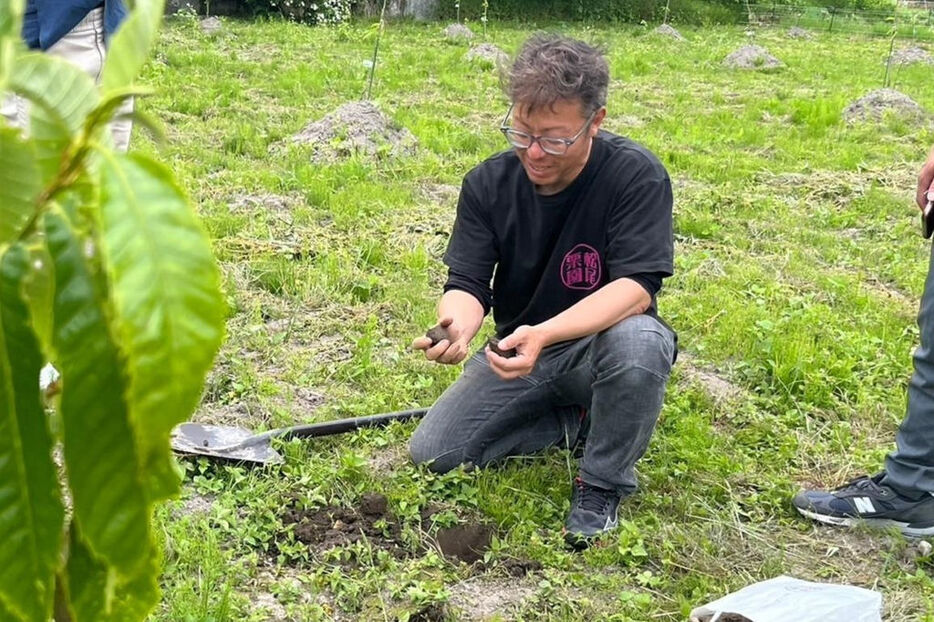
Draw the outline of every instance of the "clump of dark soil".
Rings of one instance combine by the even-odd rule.
[[[894,51],[891,56],[891,64],[896,65],[925,64],[929,65],[934,64],[934,56],[922,48],[916,46]]]
[[[454,41],[469,40],[474,37],[474,33],[466,26],[462,24],[451,24],[444,29],[443,33],[446,39]]]
[[[471,47],[464,57],[469,61],[478,61],[485,64],[489,64],[495,67],[503,67],[508,63],[509,59],[508,55],[502,50],[496,46],[490,43],[479,43],[481,44]]]
[[[443,340],[451,341],[451,338],[447,328],[439,324],[432,327],[426,332],[426,336],[430,339],[432,347]]]
[[[492,526],[483,524],[462,524],[451,527],[439,529],[435,539],[439,549],[445,558],[451,560],[459,560],[468,564],[472,564],[482,559],[485,553],[490,547],[492,541],[493,531]]]
[[[411,155],[414,151],[418,141],[407,129],[399,127],[390,119],[371,101],[356,101],[346,103],[321,119],[309,124],[291,139],[294,143],[311,145],[313,149],[312,161],[325,162],[356,155],[371,157]]]
[[[794,39],[811,40],[814,38],[813,34],[809,31],[803,28],[795,26],[788,30],[787,34],[788,38]]]
[[[511,358],[517,356],[517,352],[515,348],[504,349],[500,347],[498,338],[492,335],[487,342],[487,346],[496,354],[505,358]]]
[[[756,45],[750,45],[748,46],[743,46],[726,57],[724,63],[727,67],[739,69],[758,70],[776,69],[784,67],[784,63],[772,55],[763,47]]]
[[[390,510],[387,498],[380,493],[370,492],[363,494],[355,508],[328,506],[315,509],[304,509],[294,506],[287,508],[282,517],[284,525],[293,532],[296,540],[306,545],[314,556],[332,549],[364,540],[374,549],[389,551],[395,558],[400,559],[425,552],[423,548],[416,552],[409,551],[402,540],[400,523]],[[477,564],[491,547],[494,530],[493,525],[476,522],[466,522],[438,530],[433,539],[435,547],[450,562],[463,562],[469,565],[476,564],[475,569],[482,573],[496,569],[516,579],[541,570],[543,565],[535,560],[511,558],[490,564]],[[420,514],[424,525],[431,523],[431,517],[440,509],[426,506]]]
[[[872,92],[852,103],[843,111],[843,115],[847,122],[874,121],[879,121],[887,114],[909,121],[918,121],[927,116],[923,108],[907,95],[892,89],[881,89]]]
[[[409,622],[442,622],[448,618],[446,611],[443,605],[438,603],[431,603],[414,613],[410,614],[408,618]]]
[[[499,566],[506,574],[512,577],[520,578],[532,573],[541,571],[543,567],[542,563],[536,560],[514,558],[510,558],[501,562]]]
[[[716,618],[717,622],[755,622],[740,614],[726,612],[721,614]],[[709,622],[713,616],[705,616],[699,619],[699,622]]]
[[[316,554],[365,539],[372,547],[390,551],[397,557],[405,557],[407,553],[400,537],[400,526],[396,518],[389,512],[388,501],[384,495],[371,492],[363,495],[356,509],[333,506],[327,506],[312,510],[293,508],[287,509],[282,518],[285,526],[291,526],[297,540],[307,545],[312,552]]]
[[[679,41],[686,41],[686,39],[679,31],[668,24],[662,24],[652,31],[657,34],[669,37]]]

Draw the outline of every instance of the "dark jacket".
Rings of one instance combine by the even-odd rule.
[[[103,5],[104,9],[104,23],[105,37],[112,35],[127,14],[126,8],[121,0],[27,0],[22,32],[23,38],[30,49],[47,50],[78,24],[90,11]]]

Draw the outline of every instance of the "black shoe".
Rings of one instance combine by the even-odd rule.
[[[618,508],[621,498],[618,493],[588,484],[578,477],[575,481],[572,494],[571,509],[565,524],[565,540],[572,548],[581,549],[587,548],[592,540],[601,534],[616,528],[618,524]]]
[[[850,527],[862,523],[872,527],[884,528],[897,527],[905,536],[918,537],[934,535],[934,496],[925,493],[921,499],[913,500],[901,495],[891,488],[881,483],[886,473],[882,472],[872,477],[862,476],[832,491],[802,491],[795,496],[792,502],[794,506],[802,515],[825,524]]]

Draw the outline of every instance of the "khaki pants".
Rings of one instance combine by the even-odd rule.
[[[104,42],[103,8],[97,8],[92,11],[61,39],[48,49],[47,53],[61,57],[78,66],[99,83],[106,53]],[[28,126],[28,103],[21,98],[8,94],[0,105],[0,114],[5,117],[10,125],[26,130]],[[127,150],[130,138],[132,123],[129,119],[118,119],[110,123],[111,132],[115,149],[122,152]],[[133,100],[128,100],[117,110],[116,117],[133,111]]]

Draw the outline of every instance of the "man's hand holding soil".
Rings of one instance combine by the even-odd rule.
[[[453,290],[445,293],[439,304],[438,313],[439,320],[437,325],[428,331],[426,335],[413,340],[411,348],[424,351],[426,359],[444,364],[457,364],[464,360],[469,353],[469,345],[481,325],[484,315],[483,309],[473,296],[461,291]]]

